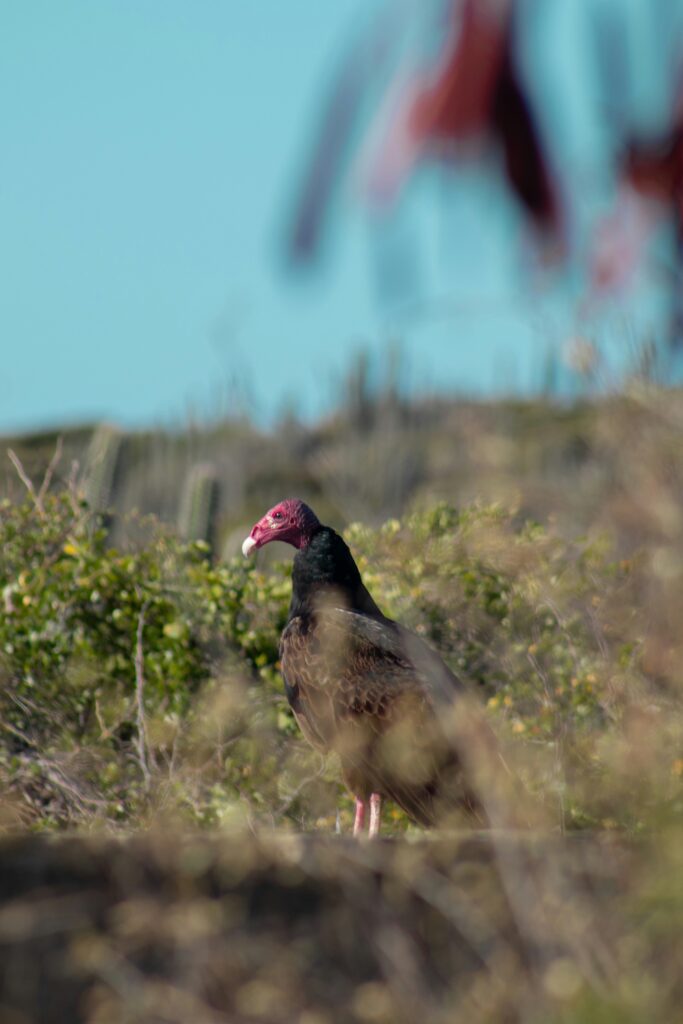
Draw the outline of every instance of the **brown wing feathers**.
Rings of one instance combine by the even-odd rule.
[[[245,555],[277,538],[297,547],[292,574],[292,596],[288,621],[281,638],[280,657],[287,696],[305,737],[318,749],[338,753],[346,782],[356,797],[365,800],[373,793],[392,798],[417,820],[428,823],[435,821],[435,805],[447,780],[449,785],[461,775],[459,762],[443,724],[455,706],[461,686],[437,654],[412,633],[384,616],[365,586],[347,544],[334,530],[321,524],[311,509],[298,499],[288,499],[273,507],[253,528],[243,545]]]
[[[282,635],[281,662],[294,712],[308,740],[318,747],[339,753],[346,782],[355,794],[364,798],[375,790],[394,800],[419,822],[433,823],[435,815],[434,802],[441,776],[446,769],[457,770],[457,758],[447,747],[439,729],[432,687],[405,653],[404,633],[388,620],[371,620],[359,613],[327,607],[314,616],[292,618]]]
[[[356,797],[364,801],[373,794],[391,797],[419,822],[434,823],[439,803],[473,805],[462,785],[463,774],[457,751],[467,756],[467,775],[471,775],[470,726],[465,702],[459,699],[464,688],[436,653],[413,633],[385,617],[366,588],[347,544],[334,530],[321,524],[311,509],[299,499],[287,499],[270,509],[254,526],[242,546],[245,556],[276,539],[296,547],[292,576],[292,596],[288,618],[281,640],[280,657],[286,693],[306,738],[319,750],[338,752],[346,782]],[[371,813],[370,832],[375,835],[379,820],[373,824]]]

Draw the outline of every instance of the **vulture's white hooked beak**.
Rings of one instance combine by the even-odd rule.
[[[253,549],[257,546],[257,542],[251,536],[247,536],[242,545],[242,552],[244,557],[248,557],[251,553]]]

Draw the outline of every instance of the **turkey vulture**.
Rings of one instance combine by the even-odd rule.
[[[311,509],[300,500],[290,499],[277,504],[256,523],[241,547],[245,556],[275,539],[297,547],[293,565],[291,606],[280,644],[280,662],[288,699],[305,738],[320,751],[339,754],[344,780],[356,801],[354,836],[362,831],[368,805],[370,809],[369,836],[378,835],[382,797],[394,800],[415,822],[433,826],[445,809],[459,807],[479,815],[478,803],[464,782],[463,760],[448,737],[448,723],[455,705],[462,720],[466,704],[463,685],[420,638],[383,614],[364,585],[348,546],[332,528],[322,525]]]

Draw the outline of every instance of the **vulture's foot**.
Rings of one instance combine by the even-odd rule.
[[[379,833],[381,817],[381,796],[377,792],[370,795],[370,819],[368,835],[371,838],[378,837]]]
[[[356,798],[355,814],[353,832],[354,838],[362,833],[364,825],[366,809],[366,802]]]
[[[379,835],[381,815],[381,796],[377,793],[372,793],[369,800],[370,808],[370,817],[368,833],[368,838],[373,838]],[[360,836],[363,832],[368,801],[364,801],[356,797],[355,804],[355,813],[353,831],[354,838]]]

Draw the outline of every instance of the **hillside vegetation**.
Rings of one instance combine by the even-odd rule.
[[[475,501],[499,502],[543,523],[551,517],[564,536],[574,537],[588,530],[606,531],[626,551],[666,535],[671,523],[664,508],[683,500],[683,456],[679,442],[683,419],[683,395],[639,384],[627,394],[563,405],[549,400],[478,403],[439,399],[408,400],[392,389],[376,394],[351,380],[338,412],[323,421],[306,426],[290,416],[266,433],[242,418],[177,430],[128,432],[110,423],[62,431],[64,451],[57,475],[67,481],[74,460],[92,508],[114,511],[108,525],[115,544],[135,538],[135,526],[129,514],[154,515],[190,539],[209,540],[218,556],[237,553],[244,529],[282,496],[300,496],[337,529],[356,520],[376,525],[413,507],[442,499],[459,506]],[[31,477],[40,480],[56,448],[56,432],[0,440],[0,450],[14,449]],[[23,488],[9,460],[0,459],[0,494],[19,501]]]
[[[515,928],[520,954],[492,969],[493,948],[475,928],[488,977],[509,978],[494,1000],[477,981],[462,1006],[457,985],[444,996],[443,1012],[470,1020],[672,1021],[681,996],[675,953],[683,931],[680,885],[683,797],[683,730],[680,613],[683,585],[679,396],[644,393],[576,409],[374,406],[364,417],[261,436],[245,425],[221,428],[197,438],[166,436],[167,462],[154,463],[152,438],[112,436],[109,428],[69,435],[47,470],[51,438],[24,439],[8,466],[0,518],[0,825],[5,831],[80,832],[121,836],[143,830],[159,836],[208,827],[227,837],[277,832],[321,835],[350,830],[351,808],[333,759],[323,760],[303,742],[285,701],[277,663],[278,637],[288,611],[290,563],[250,562],[230,554],[255,517],[284,494],[298,493],[339,526],[349,503],[366,503],[367,514],[347,523],[345,534],[372,594],[386,612],[426,637],[470,687],[499,736],[527,820],[545,835],[606,834],[615,862],[607,883],[590,857],[589,884],[569,939],[550,907],[563,905],[563,881],[543,876],[544,924],[537,932],[513,894],[528,889],[530,862],[491,844],[514,923],[498,924],[497,909],[486,928]],[[384,831],[415,851],[405,899],[417,898],[416,879],[437,870],[420,831],[393,808]],[[400,1020],[400,985],[385,965],[377,1012],[350,1008],[347,1020]],[[134,512],[127,488],[149,456],[148,485],[157,487],[157,517],[143,500]],[[193,485],[172,515],[172,484],[183,446]],[[583,949],[579,934],[594,918],[606,926],[602,951]],[[325,853],[321,878],[344,878],[346,853]],[[462,882],[445,879],[438,905],[459,907]],[[396,942],[416,942],[398,909]],[[533,984],[525,973],[539,946],[546,950]],[[603,899],[614,900],[619,891],[619,915],[603,921]],[[382,964],[386,938],[379,933],[368,941]],[[313,837],[302,879],[320,856]],[[426,926],[420,942],[432,943],[441,925]],[[403,881],[386,882],[401,906]],[[275,1020],[267,1009],[239,1020]],[[235,476],[218,472],[218,451]],[[542,1016],[532,1017],[529,984]],[[169,1019],[141,1013],[134,1020]]]
[[[107,532],[72,493],[65,491],[3,508],[0,536],[4,614],[0,627],[5,790],[18,795],[17,812],[25,821],[45,826],[78,823],[108,827],[138,825],[159,812],[213,825],[231,816],[278,824],[333,826],[337,799],[336,772],[303,744],[285,701],[277,668],[278,640],[289,602],[289,564],[265,572],[239,558],[212,565],[203,542],[183,543],[151,522],[148,541],[137,550],[122,551],[107,545]],[[628,565],[609,562],[598,544],[566,542],[491,505],[460,510],[439,504],[374,529],[354,524],[346,533],[367,582],[386,612],[428,637],[514,736],[527,739],[535,755],[527,782],[564,828],[618,820],[635,828],[651,810],[637,798],[611,810],[591,782],[616,768],[611,763],[624,716],[647,701],[665,704],[668,696],[644,676],[633,613],[624,609],[631,583]],[[660,772],[669,773],[674,755],[670,744],[659,746]]]

